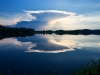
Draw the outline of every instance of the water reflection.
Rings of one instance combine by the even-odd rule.
[[[59,47],[56,49],[50,50],[45,49],[43,50],[39,49],[41,50],[37,49],[39,50],[35,50],[33,46],[31,47],[29,47],[28,51],[24,51],[27,52],[32,52],[45,53],[57,53],[69,51],[73,51],[75,49],[66,49],[68,48],[65,49],[61,49],[60,51]],[[48,48],[50,49],[50,47]]]
[[[44,73],[51,71],[49,70],[55,70],[59,68],[59,72],[64,73],[61,75],[70,75],[69,73],[74,69],[76,69],[80,65],[88,60],[92,59],[94,60],[98,60],[96,59],[100,58],[100,39],[99,41],[100,36],[94,35],[90,35],[86,36],[82,35],[62,35],[64,36],[58,35],[34,35],[36,36],[26,37],[21,37],[7,38],[0,40],[0,69],[6,71],[4,72],[5,74],[8,70],[12,70],[10,71],[15,73],[11,74],[11,75],[15,75],[16,73],[20,75],[19,73],[28,67],[27,71],[29,72],[26,72],[30,75],[32,75],[28,73],[31,73],[35,75],[39,75],[37,73],[43,72],[43,75],[48,75]],[[7,75],[6,73],[5,75]]]
[[[99,45],[100,47],[100,41],[98,41],[100,36],[92,35],[88,36],[78,35],[79,36],[71,35],[67,35],[63,36],[57,35],[47,35],[41,36],[43,35],[39,36],[41,35],[38,35],[34,36],[22,38],[20,37],[15,38],[11,38],[0,40],[0,47],[1,49],[5,49],[4,45],[5,47],[6,45],[6,49],[13,48],[14,48],[15,51],[16,48],[20,50],[24,50],[24,52],[30,52],[45,53],[57,53],[71,51],[75,51],[75,49],[78,49],[87,48],[88,51],[90,48],[100,48]],[[92,37],[94,38],[91,38]],[[95,38],[97,39],[94,39]]]

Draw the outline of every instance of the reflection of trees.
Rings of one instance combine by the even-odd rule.
[[[54,33],[54,34],[59,35],[67,35],[65,34],[74,35],[92,35],[90,34],[95,35],[100,35],[100,30],[91,30],[87,29],[79,30],[55,30],[57,31],[48,30],[34,31],[34,29],[28,28],[22,27],[24,28],[15,28],[5,27],[0,25],[0,39],[4,38],[15,37],[19,37],[32,36],[35,34],[40,34],[45,35],[46,34],[50,34],[50,35]]]
[[[36,31],[33,33],[38,34],[44,34],[42,35],[47,34],[52,34],[54,32],[51,30],[43,30],[39,31]]]
[[[5,27],[0,25],[0,39],[4,38],[15,37],[21,37],[30,36],[34,35],[33,31],[34,33],[34,29],[28,29],[30,28],[27,29],[23,27],[24,28],[15,28]]]
[[[51,34],[55,33],[57,35],[67,35],[65,34],[74,35],[100,35],[100,30],[94,30],[85,29],[81,30],[58,30],[54,31],[50,30],[36,31],[35,30],[35,34]]]

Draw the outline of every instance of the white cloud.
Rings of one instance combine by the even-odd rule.
[[[60,26],[65,30],[66,29],[70,30],[71,29],[86,29],[84,28],[89,29],[94,29],[92,28],[96,29],[100,27],[100,17],[99,13],[92,13],[85,15],[80,14],[78,15],[77,13],[64,11],[54,10],[42,10],[32,11],[24,10],[24,13],[20,13],[19,15],[19,13],[14,15],[10,15],[10,16],[6,18],[2,17],[0,17],[0,24],[5,25],[14,25],[18,22],[23,21],[33,21],[31,20],[38,21],[43,21],[47,22],[45,24],[47,25],[37,25],[36,23],[37,27],[39,26],[40,30],[43,29],[53,29],[53,28],[58,21],[62,23],[61,24]],[[33,23],[32,25],[34,25]]]
[[[25,10],[26,14],[27,13],[32,17],[33,16],[35,20],[40,21],[45,21],[49,24],[43,25],[45,26],[40,26],[40,29],[53,29],[57,22],[58,22],[62,23],[55,28],[57,29],[61,28],[65,30],[68,29],[68,30],[73,29],[98,29],[96,28],[100,27],[99,25],[100,21],[99,17],[100,19],[100,16],[96,13],[92,13],[92,15],[87,15],[89,14],[85,15],[80,15],[82,14],[78,15],[77,14],[77,13],[63,11],[55,10],[43,10],[33,11],[29,11]]]
[[[49,21],[63,18],[70,16],[74,16],[76,13],[69,12],[56,10],[42,10],[34,11],[30,11],[24,10],[24,12],[25,12],[30,16],[34,18],[35,20],[42,21]]]
[[[66,14],[75,15],[76,13],[69,12],[56,10],[41,10],[33,11],[23,10],[26,12],[31,14],[35,14],[48,13],[53,13]]]
[[[21,17],[17,18],[10,19],[8,18],[0,19],[0,24],[3,25],[14,25],[18,22],[20,21]]]
[[[17,22],[24,21],[30,21],[34,18],[32,17],[26,13],[22,13],[14,14],[10,15],[12,14],[9,15],[1,13],[6,17],[0,16],[0,24],[3,25],[16,25]]]
[[[24,12],[25,12],[30,16],[34,18],[34,20],[41,21],[45,21],[49,24],[43,25],[45,26],[40,26],[40,29],[53,29],[55,25],[58,21],[61,22],[62,25],[58,25],[61,26],[63,27],[61,28],[67,28],[65,27],[69,24],[74,24],[81,21],[83,19],[83,15],[76,15],[76,13],[64,11],[54,10],[45,10],[31,11],[24,10]],[[61,27],[56,27],[56,29],[59,28]]]

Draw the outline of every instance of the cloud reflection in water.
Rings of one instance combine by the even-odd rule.
[[[60,39],[60,36],[56,36],[59,38],[55,38],[54,37],[54,36],[52,36],[53,38],[52,39],[51,37],[47,35],[43,37],[42,35],[40,36],[36,36],[38,35],[30,37],[22,38],[12,38],[0,40],[0,46],[1,50],[23,50],[25,52],[30,52],[45,53],[60,53],[70,51],[80,50],[84,48],[87,50],[95,51],[97,51],[95,52],[100,51],[99,49],[100,47],[100,41],[94,41],[99,39],[95,39],[93,42],[92,38],[89,38],[93,36],[77,36],[77,38],[75,39],[76,36],[71,36],[73,37],[69,36],[66,36],[68,38],[66,40],[64,35],[64,37],[61,37]],[[61,41],[59,41],[55,40],[57,39]],[[97,48],[98,48],[98,50],[94,50]],[[96,37],[98,36],[94,36],[94,38]]]
[[[44,53],[59,53],[69,51],[74,51],[74,49],[70,49],[72,48],[68,49],[56,50],[50,50],[52,51],[48,50],[49,51],[45,50],[36,50],[34,49],[34,45],[32,45],[27,49],[29,50],[24,52],[31,52]],[[32,50],[32,48],[33,48],[33,49]]]

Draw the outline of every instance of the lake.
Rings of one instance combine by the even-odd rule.
[[[92,60],[90,59],[97,61],[100,57],[100,36],[98,35],[54,35],[56,34],[48,35],[41,35],[37,34],[33,36],[21,37],[3,38],[5,39],[0,40],[0,69],[4,74],[5,75],[9,74],[10,75],[69,75],[73,72],[72,71],[77,69],[83,66],[86,62]]]

